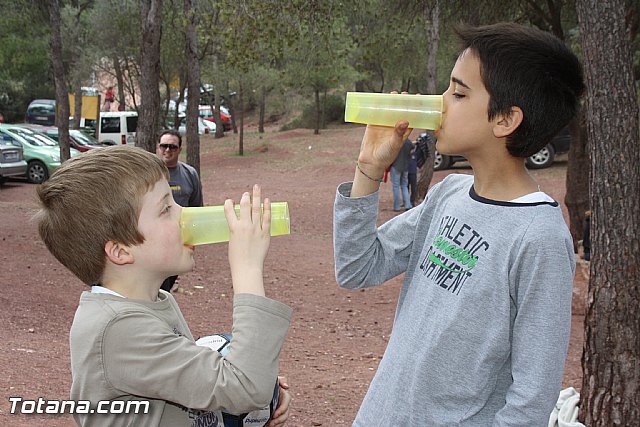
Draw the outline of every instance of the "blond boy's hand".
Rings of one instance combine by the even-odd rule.
[[[271,206],[269,200],[265,199],[263,203],[264,208],[262,213],[261,204],[261,190],[258,185],[254,185],[252,197],[248,192],[244,193],[240,201],[240,218],[236,216],[232,200],[226,199],[224,206],[224,211],[229,227],[230,234],[228,255],[231,269],[234,293],[250,293],[264,296],[263,275],[263,267],[270,243]]]
[[[276,427],[283,426],[288,419],[289,415],[289,407],[292,399],[290,393],[288,392],[289,386],[287,382],[285,377],[280,376],[278,377],[279,387],[279,393],[278,404],[276,409],[272,415],[272,418],[266,427]]]

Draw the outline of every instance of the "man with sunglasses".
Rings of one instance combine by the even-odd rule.
[[[177,204],[184,207],[192,207],[203,206],[202,188],[199,176],[195,168],[185,163],[178,160],[181,150],[182,139],[180,134],[176,129],[165,130],[160,134],[159,141],[156,147],[156,154],[164,162],[168,169],[170,174],[169,184],[172,191],[173,197]],[[171,276],[166,279],[160,288],[170,293],[174,286],[177,276]]]

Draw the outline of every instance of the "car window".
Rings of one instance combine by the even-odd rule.
[[[101,120],[101,133],[120,133],[120,117],[102,117]]]
[[[71,134],[78,144],[85,145],[85,146],[90,145],[99,145],[100,143],[95,139],[88,136],[82,132],[77,130],[70,130]]]
[[[30,113],[36,115],[40,114],[41,115],[45,115],[54,114],[54,109],[53,105],[45,104],[33,104],[29,106],[29,109]]]
[[[48,137],[56,141],[57,142],[59,142],[58,133],[58,132],[54,130],[49,130],[51,131],[47,131],[46,134]]]
[[[127,131],[130,132],[136,132],[137,130],[138,116],[128,116],[127,118],[126,116],[127,127]]]
[[[32,132],[27,129],[19,128],[11,128],[11,132],[23,138],[28,142],[33,145],[38,146],[55,146],[58,144],[49,138],[48,138],[43,135],[39,135]]]
[[[5,145],[10,145],[15,146],[22,147],[21,143],[11,136],[3,133],[0,133],[0,144]]]

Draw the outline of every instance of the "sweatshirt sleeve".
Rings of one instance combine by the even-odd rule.
[[[559,393],[570,335],[571,317],[571,302],[575,261],[572,244],[568,232],[551,235],[539,232],[543,227],[532,226],[529,233],[537,235],[525,241],[511,272],[515,277],[515,288],[512,292],[516,311],[512,336],[511,354],[513,382],[507,392],[505,405],[496,415],[494,426],[535,426],[546,425]]]
[[[334,207],[334,228],[333,233],[336,280],[340,286],[353,289],[378,285],[406,271],[410,256],[417,222],[423,205],[415,208],[395,217],[378,228],[376,226],[378,210],[378,192],[359,198],[350,198],[352,183],[345,183],[338,186]]]
[[[120,313],[104,329],[102,345],[105,379],[110,386],[124,393],[172,402],[191,409],[208,410],[224,409],[230,412],[241,413],[264,407],[270,402],[278,373],[278,359],[290,321],[292,310],[284,304],[259,296],[247,294],[239,294],[234,296],[233,335],[228,355],[224,359],[217,351],[196,345],[190,338],[178,335],[166,324],[152,314],[137,310]]]

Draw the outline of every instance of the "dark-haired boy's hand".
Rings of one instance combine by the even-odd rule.
[[[412,130],[408,125],[408,121],[402,120],[396,123],[395,127],[391,127],[367,125],[361,146],[360,153],[358,159],[358,165],[355,172],[354,183],[351,192],[351,197],[358,197],[373,193],[377,190],[387,167],[392,164],[402,147],[406,139]]]
[[[253,189],[253,197],[248,192],[244,193],[240,202],[240,215],[238,219],[234,208],[233,201],[229,199],[225,200],[224,211],[229,227],[230,234],[228,255],[231,269],[234,293],[250,293],[264,296],[263,275],[263,267],[270,243],[271,208],[269,199],[265,199],[261,209],[261,188],[256,184]]]

